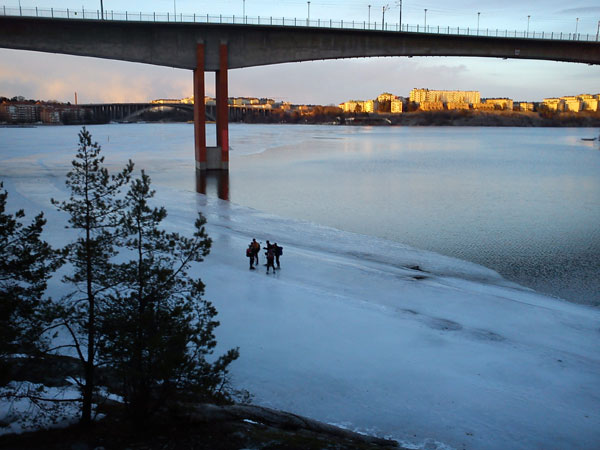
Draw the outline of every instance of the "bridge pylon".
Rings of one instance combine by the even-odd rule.
[[[228,113],[228,48],[226,43],[219,43],[219,68],[216,72],[216,107],[217,147],[206,147],[206,118],[205,95],[205,43],[197,43],[196,54],[196,67],[194,71],[194,124],[196,169],[201,171],[208,170],[228,170],[229,166]]]

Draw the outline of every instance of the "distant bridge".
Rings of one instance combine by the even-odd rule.
[[[133,121],[140,117],[143,113],[165,107],[170,108],[193,112],[194,108],[194,104],[176,103],[103,103],[99,104],[83,104],[77,105],[90,112],[93,119],[110,121],[123,122]],[[228,110],[228,115],[229,121],[242,121],[247,117],[268,117],[271,113],[270,109],[255,108],[241,105],[229,105]],[[207,104],[205,107],[206,118],[210,121],[216,121],[216,104]]]

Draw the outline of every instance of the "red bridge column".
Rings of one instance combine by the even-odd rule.
[[[228,57],[228,48],[226,43],[221,43],[219,47],[219,69],[216,74],[216,103],[217,115],[216,119],[217,131],[217,145],[221,151],[221,169],[228,170],[229,161],[228,126],[228,87],[227,83]]]
[[[198,43],[196,52],[197,62],[197,66],[193,73],[194,93],[194,125],[195,147],[195,153],[196,169],[201,170],[207,170],[206,126],[205,95],[205,47],[204,43]]]

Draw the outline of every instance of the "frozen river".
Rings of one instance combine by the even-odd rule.
[[[282,216],[305,220],[345,230],[383,238],[482,264],[495,270],[509,280],[573,302],[600,305],[600,149],[597,143],[581,141],[581,137],[592,136],[597,130],[568,128],[362,127],[231,124],[231,169],[228,178],[221,180],[221,190],[232,202]],[[184,189],[196,189],[193,156],[193,126],[188,124],[132,124],[89,127],[110,161],[110,151],[126,149],[138,167],[145,167],[156,183]],[[0,128],[0,177],[47,170],[58,175],[66,168],[76,145],[78,127],[42,127],[34,128]],[[217,195],[219,180],[210,178],[206,181],[209,194]],[[20,158],[3,158],[2,154],[20,154]],[[28,164],[32,157],[42,165]]]
[[[592,246],[595,228],[586,222],[597,217],[597,177],[585,174],[597,170],[597,147],[581,147],[574,130],[551,130],[555,156],[544,158],[544,150],[520,157],[501,150],[503,142],[523,142],[529,130],[465,130],[463,137],[481,132],[480,151],[461,152],[459,129],[387,129],[287,126],[231,126],[233,146],[230,176],[196,180],[191,153],[191,125],[114,125],[89,128],[103,147],[109,169],[118,169],[130,157],[153,178],[157,204],[166,206],[169,214],[163,226],[189,236],[198,210],[204,213],[213,243],[208,259],[190,270],[207,285],[206,296],[219,311],[216,355],[238,345],[241,357],[230,366],[233,386],[250,390],[256,404],[281,409],[365,433],[397,439],[403,447],[422,450],[595,449],[600,439],[599,376],[600,372],[599,309],[554,299],[513,284],[486,267],[393,242],[417,235],[426,244],[470,241],[482,248],[488,241],[510,246],[509,231],[521,221],[545,226],[543,231],[527,225],[527,236],[514,235],[522,247],[550,235],[548,247],[566,242],[570,223]],[[64,228],[66,217],[50,205],[49,198],[63,199],[69,196],[64,183],[77,142],[77,127],[44,127],[36,128],[0,128],[0,177],[9,193],[9,209],[24,208],[29,217],[43,209],[48,222],[44,233],[53,245],[65,245],[74,235]],[[265,269],[250,271],[243,251],[253,237],[278,243],[285,248],[281,270],[266,276]],[[22,429],[23,424],[7,402],[0,403],[0,433]],[[284,217],[296,215],[314,222],[329,221],[339,228],[362,227],[359,234]],[[55,298],[67,294],[58,274],[49,285],[48,294]],[[494,173],[503,166],[513,166],[513,177]],[[522,173],[528,172],[536,189],[528,189]],[[581,168],[578,176],[566,174],[576,161]],[[206,185],[209,196],[195,194],[197,186]],[[515,197],[510,208],[499,191]],[[575,257],[570,272],[579,280]],[[520,273],[525,265],[517,260],[514,268]],[[232,198],[232,202],[220,200],[215,193]],[[31,407],[23,406],[25,417],[30,418]],[[563,208],[551,213],[554,201]],[[376,237],[389,232],[392,239]],[[485,208],[486,200],[498,206]]]

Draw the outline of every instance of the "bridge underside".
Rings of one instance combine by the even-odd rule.
[[[343,58],[385,56],[464,56],[548,60],[594,64],[600,64],[600,43],[584,41],[455,35],[447,34],[298,27],[182,23],[97,21],[0,16],[0,47],[96,57],[152,64],[194,70],[197,66],[196,43],[205,43],[205,71],[221,71],[220,43],[228,43],[228,69],[281,63]]]

